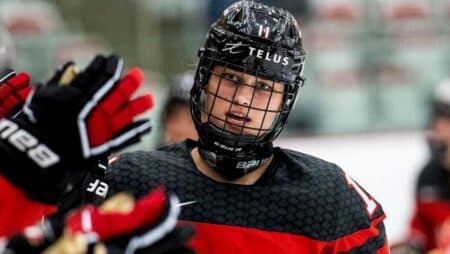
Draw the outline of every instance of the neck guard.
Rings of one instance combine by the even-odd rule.
[[[273,146],[272,142],[268,142],[262,143],[253,141],[256,139],[252,136],[235,134],[218,128],[211,124],[205,124],[202,131],[206,131],[206,135],[200,135],[199,146],[199,153],[202,158],[209,166],[223,177],[230,181],[235,180],[255,170],[267,161],[268,161],[273,151]],[[208,137],[206,141],[203,137]]]

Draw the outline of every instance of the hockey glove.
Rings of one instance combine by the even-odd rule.
[[[24,72],[17,74],[12,70],[9,69],[0,74],[0,119],[7,116],[14,117],[20,112],[23,105],[32,90],[32,86],[30,84],[30,78],[28,74]],[[48,83],[53,84],[59,84],[64,85],[70,83],[76,75],[76,68],[74,63],[70,61],[66,63],[56,71]]]
[[[133,121],[136,116],[152,107],[152,101],[150,95],[144,96],[131,100],[132,95],[142,82],[142,74],[139,69],[133,69],[121,79],[123,64],[120,58],[113,56],[107,57],[97,56],[85,70],[79,74],[66,86],[50,83],[44,86],[38,86],[28,98],[23,108],[24,113],[14,119],[6,118],[0,120],[0,173],[12,183],[22,189],[29,197],[38,201],[51,204],[55,203],[68,191],[69,171],[84,170],[86,166],[112,151],[138,141],[141,136],[150,130],[150,124],[148,120]]]
[[[188,226],[176,226],[176,222],[179,212],[178,202],[176,196],[168,196],[163,188],[159,188],[135,202],[130,195],[122,193],[116,195],[104,202],[100,207],[86,206],[68,215],[65,220],[58,216],[54,216],[36,226],[28,228],[23,234],[15,236],[8,241],[7,250],[11,253],[18,253],[37,254],[48,248],[44,253],[49,254],[56,253],[60,254],[83,253],[106,253],[110,254],[121,253],[175,253],[186,253],[185,244],[193,234],[193,229]],[[59,240],[54,242],[59,236]]]
[[[11,70],[8,70],[1,74],[0,75],[0,119],[8,116],[12,117],[19,112],[22,106],[32,89],[29,83],[30,79],[29,75],[23,72],[18,74]]]

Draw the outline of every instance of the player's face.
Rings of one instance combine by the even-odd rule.
[[[281,83],[268,80],[220,66],[215,66],[212,73],[206,88],[206,110],[209,114],[208,121],[219,127],[231,132],[239,134],[245,134],[260,137],[269,132],[273,122],[281,110],[283,98],[283,93],[285,86]]]
[[[438,117],[433,121],[431,129],[430,137],[432,141],[440,143],[446,146],[446,152],[443,159],[445,165],[450,171],[450,117]]]
[[[438,141],[449,142],[450,142],[450,117],[437,117],[433,122],[432,124],[431,133],[432,138]]]

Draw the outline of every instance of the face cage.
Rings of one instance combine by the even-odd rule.
[[[270,80],[272,87],[272,91],[263,91],[266,93],[270,93],[265,107],[254,107],[253,104],[257,90],[255,86],[260,80],[269,81],[256,73],[249,72],[245,67],[218,60],[214,58],[205,56],[200,56],[200,61],[195,80],[194,87],[192,91],[191,106],[193,118],[200,135],[204,134],[201,128],[208,124],[221,133],[220,138],[223,140],[215,140],[222,144],[231,144],[233,146],[242,146],[242,144],[259,144],[272,141],[279,135],[285,124],[289,114],[295,103],[297,96],[299,87],[303,85],[302,77],[299,84],[288,83],[282,82],[284,86],[283,91],[274,91],[275,86],[275,82],[281,82],[274,79]],[[241,125],[231,124],[241,130],[238,132],[226,131],[226,125],[229,124],[229,114],[224,118],[213,114],[217,99],[230,104],[226,112],[230,111],[233,105],[245,108],[246,114],[243,118],[246,119],[250,116],[250,111],[257,112],[263,112],[263,117],[258,127],[250,127],[245,123]],[[224,74],[226,69],[229,69],[240,72],[240,81],[245,73],[255,76],[255,80],[253,84],[248,84],[241,82],[235,83],[233,94],[231,98],[227,98],[219,93],[224,80],[231,82]],[[236,95],[241,86],[246,86],[252,88],[253,93],[248,105],[236,103]],[[271,103],[274,94],[282,94],[281,104],[278,109],[268,109]],[[216,76],[219,81],[215,91],[208,91],[208,85],[209,81],[212,76]],[[276,114],[269,128],[264,128],[264,124],[269,113]],[[217,73],[213,72],[214,67],[218,65],[224,67],[222,73]],[[208,96],[213,100],[210,104],[210,108],[208,110],[207,105]],[[253,135],[244,133],[246,130],[257,134]],[[204,138],[209,139],[209,137]]]

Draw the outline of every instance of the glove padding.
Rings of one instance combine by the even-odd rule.
[[[153,103],[150,94],[131,100],[132,95],[142,82],[142,72],[138,68],[133,69],[121,79],[123,64],[121,59],[115,56],[106,57],[97,56],[85,70],[79,74],[66,86],[62,86],[51,80],[44,86],[38,86],[28,98],[23,108],[23,114],[14,119],[8,118],[0,120],[0,173],[12,183],[23,190],[31,198],[40,202],[53,204],[58,202],[62,196],[69,191],[69,172],[83,170],[100,158],[105,156],[115,149],[137,142],[142,135],[150,130],[150,124],[148,120],[132,121],[137,115],[151,108]]]
[[[19,112],[23,104],[33,88],[30,85],[30,78],[28,74],[22,72],[16,75],[14,71],[10,70],[6,70],[5,72],[0,74],[0,119],[9,116],[13,117],[15,115]]]
[[[23,253],[32,254],[44,253],[49,254],[98,253],[112,254],[121,253],[151,253],[155,254],[172,253],[194,253],[185,247],[186,243],[193,235],[193,229],[189,226],[177,226],[176,221],[180,210],[177,197],[167,195],[163,188],[158,188],[135,202],[131,195],[120,193],[105,201],[100,207],[86,206],[75,211],[64,218],[60,215],[53,216],[33,227],[26,229],[24,233],[10,238],[6,249],[12,254],[19,254]]]

